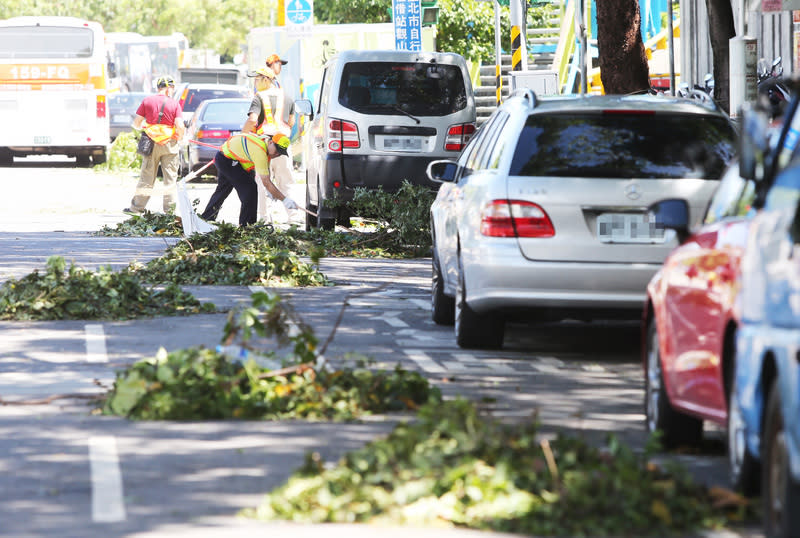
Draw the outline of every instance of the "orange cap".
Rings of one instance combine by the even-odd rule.
[[[276,62],[280,62],[283,66],[289,62],[286,60],[284,60],[280,58],[278,54],[272,54],[266,58],[266,65],[268,66]]]

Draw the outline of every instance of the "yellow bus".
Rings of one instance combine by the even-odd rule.
[[[70,17],[40,16],[27,16],[0,20],[0,126],[0,164],[11,165],[14,158],[32,155],[64,155],[75,158],[80,165],[105,163],[109,139],[109,122],[107,102],[107,83],[108,69],[103,27],[98,23]]]

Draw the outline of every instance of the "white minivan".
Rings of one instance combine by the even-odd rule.
[[[439,186],[427,178],[426,169],[429,162],[439,159],[455,159],[476,129],[476,115],[473,91],[466,62],[462,56],[452,53],[397,51],[393,50],[348,50],[340,52],[326,63],[316,102],[297,100],[295,109],[311,121],[305,130],[303,147],[306,170],[306,207],[318,216],[306,215],[306,229],[317,227],[332,229],[337,222],[346,222],[349,218],[347,210],[332,200],[350,201],[356,188],[382,188],[389,193],[398,189],[404,180],[436,190]]]

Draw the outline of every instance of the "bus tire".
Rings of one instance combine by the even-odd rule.
[[[104,152],[94,154],[92,157],[92,163],[95,165],[104,164],[107,160],[107,155],[105,151],[102,151]]]

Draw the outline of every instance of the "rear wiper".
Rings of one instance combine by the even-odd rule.
[[[412,119],[418,124],[422,121],[417,117],[407,112],[397,105],[393,104],[371,104],[363,106],[366,108],[387,108],[401,113],[407,116]]]

